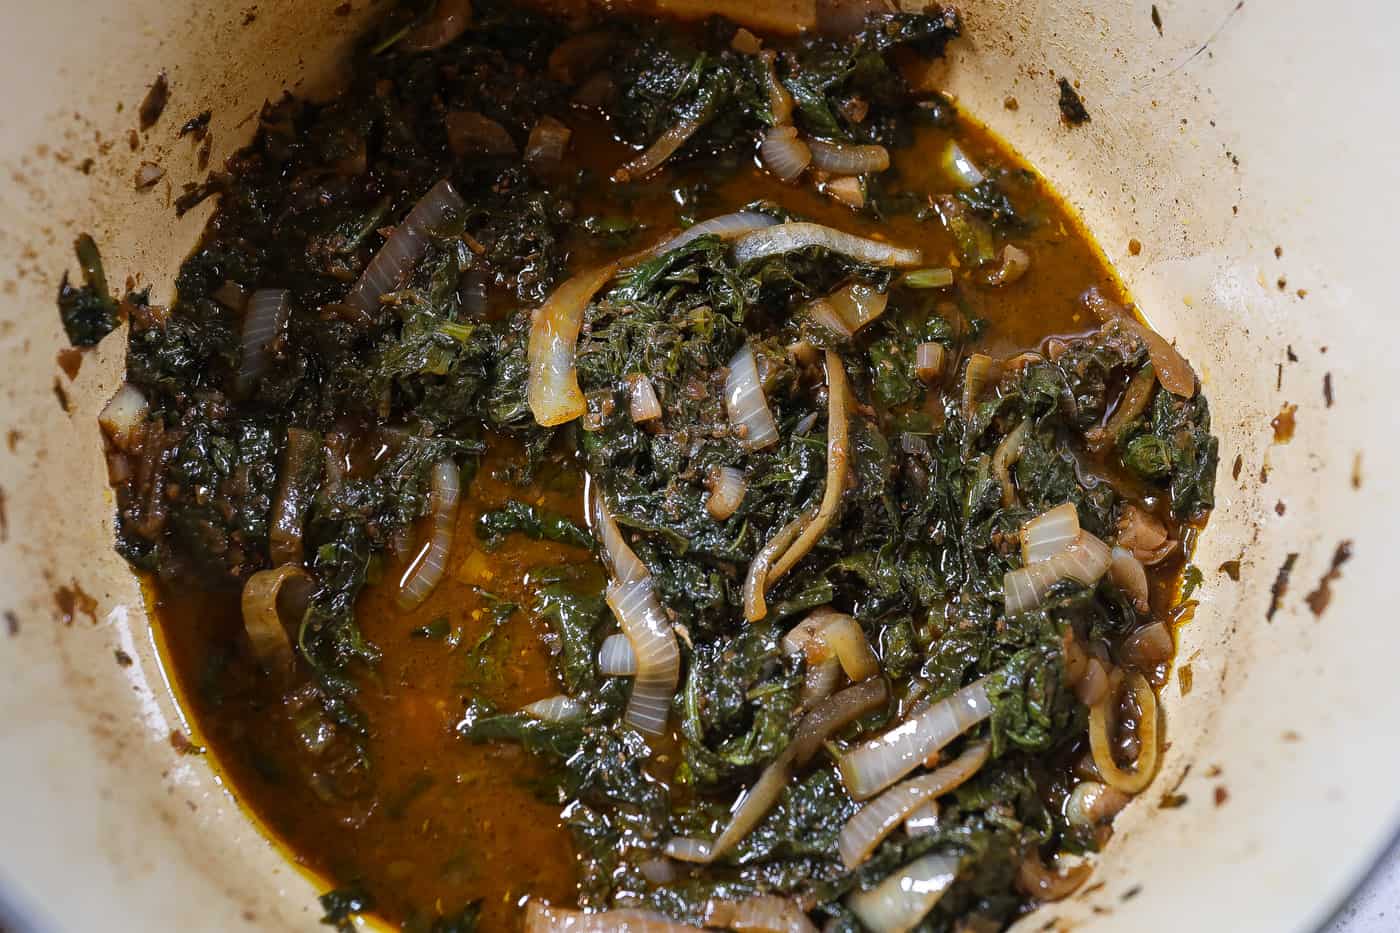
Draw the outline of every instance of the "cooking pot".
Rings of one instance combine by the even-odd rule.
[[[1090,887],[1022,922],[1022,929],[1137,930],[1180,926],[1199,931],[1308,930],[1324,921],[1383,849],[1400,818],[1400,707],[1400,569],[1389,549],[1400,506],[1391,342],[1398,337],[1393,269],[1380,261],[1398,245],[1400,132],[1385,116],[1400,97],[1396,13],[1358,3],[1159,1],[1156,6],[1099,0],[963,0],[967,36],[952,46],[946,84],[961,106],[1014,144],[1078,209],[1156,328],[1175,340],[1201,373],[1222,445],[1217,508],[1194,553],[1201,580],[1178,632],[1179,656],[1163,696],[1168,742],[1157,781],[1123,813]],[[170,691],[137,581],[111,548],[113,499],[107,487],[95,414],[120,382],[122,339],[110,339],[71,370],[53,302],[76,233],[94,234],[115,285],[128,278],[163,303],[212,206],[177,217],[171,204],[185,183],[202,179],[199,141],[176,136],[184,121],[209,109],[213,167],[249,138],[263,100],[332,89],[348,43],[375,9],[363,0],[226,4],[50,0],[11,6],[0,48],[0,85],[10,90],[0,115],[0,387],[0,925],[67,930],[319,929],[318,881],[299,870],[235,800]],[[800,21],[802,0],[714,4],[738,16]],[[1069,129],[1056,109],[1060,77],[1079,89],[1092,122]],[[137,108],[159,72],[169,81],[165,115],[143,130]],[[133,178],[146,161],[164,174],[138,192]]]

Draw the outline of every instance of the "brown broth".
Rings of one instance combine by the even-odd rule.
[[[580,549],[514,535],[494,554],[483,553],[473,527],[479,513],[517,497],[581,520],[582,474],[547,475],[524,492],[501,478],[520,453],[511,443],[496,440],[465,492],[447,579],[416,611],[401,612],[393,601],[403,566],[390,561],[359,603],[360,627],[384,655],[376,670],[357,673],[375,770],[374,790],[350,801],[318,796],[301,775],[280,693],[258,675],[242,649],[238,594],[154,584],[150,595],[168,665],[188,711],[238,800],[253,811],[302,866],[338,885],[357,879],[373,894],[378,914],[392,920],[453,912],[474,899],[483,900],[482,929],[518,929],[524,897],[541,896],[561,904],[575,900],[573,854],[557,801],[544,787],[545,770],[513,743],[468,744],[453,731],[468,697],[478,696],[509,710],[559,691],[551,672],[546,625],[521,608],[499,623],[492,616],[493,597],[529,606],[530,574],[543,566],[593,561]],[[1032,254],[1032,268],[1022,280],[1001,288],[964,288],[969,312],[990,322],[979,349],[1002,358],[1041,345],[1047,336],[1082,333],[1092,327],[1077,298],[1094,284],[1111,297],[1125,297],[1115,275],[1081,223],[1041,180],[1032,180],[1019,198],[1043,217],[1033,233],[1017,241]],[[624,203],[608,181],[600,181],[579,205],[579,214],[624,215],[642,222],[645,231],[625,247],[606,251],[608,259],[650,243],[680,225],[671,189],[708,180],[713,184],[697,213],[708,217],[765,198],[820,222],[923,250],[930,265],[955,264],[953,242],[940,225],[902,214],[882,223],[860,216],[809,187],[784,186],[750,163],[721,172],[701,166],[667,169],[655,180],[633,187]],[[923,127],[913,148],[894,154],[896,171],[904,188],[931,194],[952,190],[939,168],[937,155],[952,135],[976,161],[1024,167],[1008,147],[971,121],[961,120],[952,132]],[[628,153],[595,118],[575,119],[575,161],[602,180]],[[579,238],[571,265],[578,268],[605,256],[596,240]],[[1179,562],[1157,573],[1154,602],[1169,600]],[[413,631],[445,618],[451,634],[438,640],[413,636]],[[653,761],[653,772],[664,780],[671,755],[663,747]],[[486,665],[473,649],[484,637]]]

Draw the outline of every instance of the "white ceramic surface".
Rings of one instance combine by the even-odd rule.
[[[1400,13],[1362,2],[1159,0],[1160,34],[1145,5],[1099,0],[970,0],[962,5],[970,35],[956,45],[948,80],[963,105],[1013,142],[1080,210],[1156,326],[1176,340],[1203,374],[1223,444],[1217,511],[1196,555],[1205,577],[1196,618],[1181,630],[1180,662],[1192,665],[1195,689],[1183,697],[1176,676],[1164,694],[1170,745],[1159,781],[1124,814],[1091,890],[1025,923],[1088,930],[1312,930],[1328,916],[1386,843],[1400,816],[1397,742],[1400,574],[1388,546],[1398,504],[1392,341],[1399,335],[1392,284],[1400,213],[1400,133],[1392,122],[1400,92]],[[52,297],[76,232],[93,232],[118,283],[129,274],[167,298],[175,266],[197,236],[208,206],[176,221],[169,203],[181,183],[197,179],[194,146],[174,135],[183,120],[212,106],[215,165],[248,136],[263,98],[332,84],[339,53],[368,8],[337,16],[335,0],[281,0],[194,10],[158,0],[51,0],[9,7],[0,50],[0,328],[0,880],[0,900],[44,930],[318,929],[315,889],[240,812],[206,758],[177,753],[170,733],[192,734],[167,690],[135,583],[110,548],[112,499],[106,488],[94,415],[119,380],[119,338],[89,357],[72,383],[54,365],[61,338]],[[129,143],[144,88],[163,67],[173,89],[164,119]],[[1342,539],[1354,543],[1326,614],[1316,618],[1305,603]],[[1054,79],[1075,79],[1094,120],[1076,131],[1059,123]],[[1289,552],[1298,554],[1292,582],[1271,622],[1264,618],[1276,572]],[[1285,402],[1298,404],[1296,439],[1274,446],[1269,421]],[[138,195],[130,182],[140,160],[161,162],[167,180]],[[62,619],[62,589],[90,594],[95,606]],[[1179,810],[1156,807],[1169,788],[1190,798]],[[1215,568],[1238,557],[1243,571],[1237,585]],[[1336,404],[1322,399],[1328,372]]]

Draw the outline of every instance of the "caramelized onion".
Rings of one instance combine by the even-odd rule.
[[[448,180],[443,179],[425,194],[396,228],[366,267],[344,301],[367,319],[374,318],[380,306],[381,297],[397,288],[400,280],[423,258],[431,231],[444,225],[450,217],[462,215],[466,205]]]
[[[1147,672],[1170,659],[1175,649],[1172,634],[1164,622],[1157,621],[1144,626],[1125,639],[1121,651],[1121,657],[1125,663],[1143,672]]]
[[[571,129],[556,118],[547,115],[540,118],[532,129],[528,138],[524,156],[526,162],[537,168],[553,168],[561,163],[572,134]]]
[[[643,177],[658,168],[681,148],[684,144],[703,124],[699,118],[692,118],[683,121],[669,128],[649,147],[637,156],[614,171],[611,179],[615,182],[622,183]]]
[[[237,391],[244,396],[254,388],[270,363],[269,345],[278,338],[285,327],[290,313],[290,292],[285,289],[258,289],[249,299],[242,322],[240,365],[236,380]]]
[[[1138,337],[1146,346],[1158,379],[1162,386],[1179,397],[1188,398],[1194,396],[1196,388],[1196,376],[1189,364],[1168,341],[1132,317],[1126,309],[1109,300],[1096,288],[1090,288],[1082,297],[1083,304],[1104,324],[1117,323],[1121,328]]]
[[[794,105],[792,96],[779,78],[777,72],[777,53],[771,50],[758,53],[764,65],[764,82],[768,97],[770,113],[774,126],[782,126],[791,123]]]
[[[620,263],[614,262],[578,273],[560,285],[533,315],[527,351],[529,366],[527,392],[528,402],[537,422],[547,427],[560,425],[582,415],[587,407],[578,381],[575,360],[577,341],[585,310],[592,299],[615,275]]]
[[[788,898],[771,895],[755,895],[739,901],[711,900],[707,907],[706,924],[743,933],[817,933],[817,929],[798,905]]]
[[[517,149],[514,139],[500,123],[477,112],[459,111],[448,113],[444,119],[449,148],[459,158],[470,155],[498,156],[515,154]]]
[[[847,377],[840,356],[832,349],[825,350],[828,388],[827,461],[824,493],[818,510],[811,522],[804,526],[790,547],[775,562],[765,581],[765,588],[774,584],[804,557],[820,539],[835,519],[845,489],[849,463],[849,421],[850,395]]]
[[[763,165],[779,179],[786,182],[791,182],[798,178],[812,161],[812,154],[808,145],[798,137],[796,129],[790,126],[775,126],[766,132],[759,148],[759,155]]]
[[[664,611],[657,600],[650,575],[633,581],[615,580],[607,587],[606,600],[632,645],[636,660],[636,672],[632,691],[624,720],[646,734],[663,735],[679,675],[680,659],[676,636]]]
[[[971,778],[987,760],[989,749],[985,743],[975,743],[952,762],[929,773],[906,780],[890,788],[869,802],[845,823],[838,837],[838,850],[846,868],[851,871],[864,862],[884,838],[918,808],[953,790]]]
[[[852,334],[881,316],[887,308],[889,295],[874,286],[861,282],[851,282],[827,296],[827,301]]]
[[[306,584],[310,584],[310,576],[299,565],[284,564],[278,567],[254,573],[244,585],[241,596],[241,604],[243,623],[259,665],[265,672],[278,678],[285,678],[293,671],[295,655],[291,640],[282,622],[278,608],[278,597],[284,585],[293,580]]]
[[[794,763],[799,766],[806,764],[828,738],[865,714],[884,705],[888,699],[888,688],[883,678],[872,677],[838,692],[817,702],[799,723],[791,744]]]
[[[942,344],[935,342],[924,342],[917,345],[915,367],[917,375],[922,382],[929,385],[933,384],[940,380],[944,369],[947,353]]]
[[[1131,689],[1140,712],[1137,735],[1139,746],[1138,759],[1134,771],[1127,771],[1119,767],[1113,756],[1109,731],[1110,705],[1116,698],[1109,694],[1090,709],[1089,730],[1090,744],[1094,763],[1105,783],[1126,794],[1135,794],[1147,787],[1155,773],[1157,758],[1157,709],[1156,698],[1151,686],[1141,674],[1134,672],[1127,675],[1125,683]]]
[[[865,182],[858,176],[843,176],[830,179],[822,183],[821,189],[825,194],[855,210],[862,210],[866,205],[867,200]]]
[[[961,859],[952,855],[936,852],[925,855],[892,873],[873,888],[855,892],[848,896],[846,903],[870,933],[904,933],[915,928],[953,883],[958,873]]]
[[[993,286],[1004,286],[1019,280],[1029,269],[1031,262],[1030,253],[1012,244],[1006,244],[1001,251],[998,264],[985,274],[986,284]]]
[[[751,561],[742,590],[746,621],[757,621],[767,614],[766,596],[767,582],[773,565],[799,535],[804,527],[812,521],[819,510],[817,503],[804,510],[773,534]]]
[[[997,362],[986,354],[974,353],[969,356],[964,375],[962,403],[963,417],[970,420],[975,412],[977,404],[989,385],[999,377]]]
[[[397,44],[398,50],[411,53],[431,51],[440,48],[461,36],[472,22],[472,8],[470,0],[437,0],[432,12],[426,20],[403,37]]]
[[[849,615],[828,610],[818,610],[820,638],[828,645],[838,660],[845,674],[855,683],[873,676],[879,672],[879,662],[860,625]]]
[[[758,450],[777,442],[779,438],[776,422],[769,407],[760,382],[755,356],[747,342],[730,360],[725,383],[724,398],[726,410],[738,436],[750,450]]]
[[[706,509],[712,517],[719,521],[727,519],[737,511],[746,493],[746,479],[742,471],[732,467],[715,467],[707,477],[708,494],[706,501]]]
[[[1145,614],[1150,612],[1149,597],[1149,586],[1145,569],[1132,552],[1120,546],[1116,546],[1111,550],[1110,579],[1132,600],[1135,610]]]
[[[1081,676],[1074,681],[1074,692],[1081,703],[1088,707],[1092,707],[1100,702],[1109,691],[1109,679],[1103,664],[1097,657],[1086,660]]]
[[[424,601],[445,575],[447,559],[451,549],[460,493],[460,472],[451,458],[444,458],[436,463],[432,471],[430,498],[432,521],[432,534],[428,543],[406,570],[400,582],[400,589],[397,602],[400,608],[407,610],[415,608]]]
[[[839,765],[844,782],[854,798],[862,800],[870,797],[897,781],[960,735],[990,715],[991,705],[982,680],[958,691],[877,737],[857,747],[842,757]]]
[[[315,493],[314,480],[319,473],[322,448],[320,435],[316,432],[293,426],[288,428],[280,474],[269,523],[269,556],[275,564],[301,563],[303,558],[303,526],[308,508]]]
[[[1017,887],[1024,893],[1038,900],[1050,902],[1061,900],[1073,893],[1087,880],[1092,872],[1092,866],[1087,863],[1081,863],[1062,872],[1050,871],[1043,863],[1038,853],[1032,850],[1023,859],[1018,869],[1016,880]]]
[[[818,169],[838,175],[853,176],[874,172],[883,172],[889,168],[890,160],[888,150],[879,145],[861,145],[829,143],[815,140],[809,143],[813,165]]]
[[[741,265],[755,260],[817,246],[873,265],[899,267],[911,267],[921,264],[922,256],[918,250],[898,248],[882,242],[857,236],[815,223],[805,222],[788,222],[749,234],[737,241],[734,250],[735,258]]]

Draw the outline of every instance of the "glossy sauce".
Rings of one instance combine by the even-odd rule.
[[[593,563],[592,555],[578,548],[511,535],[497,552],[485,553],[474,530],[478,514],[515,498],[562,512],[581,525],[582,473],[554,468],[524,490],[506,480],[522,455],[512,443],[495,440],[465,490],[447,578],[415,612],[401,612],[393,601],[404,565],[390,558],[359,604],[360,627],[383,654],[377,669],[356,671],[374,771],[372,784],[348,800],[315,791],[288,745],[295,740],[281,697],[253,668],[244,645],[237,593],[158,585],[151,591],[169,664],[203,743],[210,748],[239,801],[251,808],[302,864],[337,886],[358,880],[374,897],[376,912],[393,921],[433,918],[482,900],[482,930],[518,929],[527,895],[572,904],[575,882],[570,841],[544,767],[514,743],[468,744],[454,733],[468,698],[481,697],[508,711],[560,691],[551,673],[548,625],[531,617],[532,575],[551,565]],[[605,178],[631,151],[612,140],[598,118],[576,115],[571,159],[595,178],[577,207],[578,216],[620,216],[640,221],[644,228],[620,246],[581,234],[571,253],[571,270],[652,244],[680,225],[676,190],[703,183],[709,188],[683,210],[698,220],[765,199],[825,224],[923,250],[927,266],[956,265],[954,244],[938,222],[901,214],[880,223],[851,211],[810,187],[784,186],[749,162],[718,169],[711,161],[662,170],[655,179],[620,191]],[[1083,333],[1095,327],[1078,298],[1091,285],[1120,300],[1123,291],[1091,238],[1040,180],[1012,190],[1018,207],[1041,221],[1016,242],[1032,254],[1031,270],[1019,281],[1001,288],[963,287],[966,311],[990,323],[978,348],[1000,358],[1041,346],[1047,336]],[[939,168],[939,154],[952,134],[980,165],[1021,166],[1015,154],[970,121],[960,120],[952,131],[922,126],[913,148],[894,152],[894,187],[931,194],[954,190]],[[1179,562],[1155,569],[1154,602],[1158,619],[1174,598]],[[664,779],[671,756],[663,747],[653,760],[653,773]],[[504,602],[522,607],[506,614],[494,610]],[[436,638],[414,632],[437,624]]]

